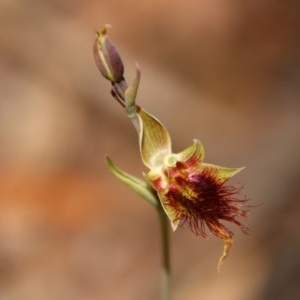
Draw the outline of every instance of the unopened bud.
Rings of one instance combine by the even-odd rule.
[[[96,31],[96,37],[93,48],[95,61],[98,68],[101,73],[105,78],[114,83],[119,82],[123,80],[124,67],[120,56],[116,48],[112,42],[107,35],[107,31],[108,25],[105,25],[104,28],[99,31]]]

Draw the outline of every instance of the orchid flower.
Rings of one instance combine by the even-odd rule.
[[[165,127],[158,119],[136,104],[136,99],[140,78],[140,68],[136,64],[136,76],[132,84],[128,86],[123,76],[123,64],[117,51],[107,35],[107,25],[96,36],[94,51],[96,63],[100,71],[112,84],[112,96],[124,107],[128,117],[131,121],[138,133],[140,154],[143,163],[148,170],[144,175],[146,182],[138,179],[120,170],[108,159],[109,168],[117,177],[154,205],[162,208],[169,220],[171,226],[174,232],[181,225],[186,225],[196,234],[206,238],[211,234],[223,240],[224,244],[223,252],[218,263],[218,270],[228,254],[233,242],[233,233],[222,221],[226,221],[237,225],[245,234],[249,230],[239,221],[239,217],[246,217],[248,212],[245,198],[241,194],[241,188],[237,186],[228,184],[229,179],[240,172],[244,168],[226,168],[204,162],[204,149],[202,143],[196,138],[191,145],[179,153],[173,153],[170,135]]]

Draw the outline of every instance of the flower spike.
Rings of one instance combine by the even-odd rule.
[[[107,25],[101,30],[96,32],[96,39],[94,45],[94,54],[96,63],[102,75],[112,83],[112,95],[122,106],[138,133],[141,158],[143,163],[149,170],[145,176],[148,182],[142,181],[120,170],[107,158],[108,167],[114,175],[144,198],[166,214],[174,231],[180,226],[186,225],[197,235],[207,238],[211,234],[223,240],[224,244],[223,252],[218,263],[218,271],[230,251],[233,241],[233,232],[222,221],[229,222],[239,227],[245,234],[249,229],[238,220],[247,216],[248,211],[247,200],[241,194],[241,188],[227,183],[232,177],[245,168],[227,168],[203,162],[205,154],[203,144],[195,138],[192,145],[177,154],[172,152],[171,138],[165,126],[155,117],[136,104],[136,100],[141,74],[138,64],[136,64],[136,75],[132,84],[128,86],[123,76],[124,70],[122,61],[116,48],[107,35]]]

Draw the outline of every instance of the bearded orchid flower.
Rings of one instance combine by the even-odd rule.
[[[123,76],[123,69],[118,76],[111,76],[106,74],[115,74],[119,72],[114,66],[121,66],[119,55],[115,55],[116,49],[108,47],[106,55],[101,55],[98,51],[94,52],[96,63],[101,61],[103,65],[108,66],[108,71],[102,75],[112,82],[112,95],[125,109],[127,115],[138,132],[140,153],[143,164],[148,168],[148,172],[144,175],[146,182],[140,180],[126,173],[114,166],[110,159],[107,160],[109,168],[118,178],[159,209],[166,215],[174,232],[181,225],[186,225],[196,234],[206,238],[211,234],[223,240],[224,244],[223,252],[218,263],[218,271],[229,252],[233,241],[233,233],[223,222],[228,222],[237,225],[244,233],[248,233],[248,228],[241,223],[238,218],[247,216],[248,210],[247,199],[241,195],[241,187],[228,184],[229,180],[244,168],[226,168],[204,162],[204,149],[202,143],[195,138],[192,145],[178,153],[173,153],[170,135],[165,127],[158,119],[136,104],[136,100],[140,77],[140,68],[136,64],[136,76],[132,84],[128,86]],[[103,41],[106,41],[106,27],[96,37],[96,43],[99,49],[105,48]],[[104,68],[101,65],[100,71]]]
[[[175,231],[180,224],[187,224],[192,232],[205,238],[209,237],[207,231],[224,241],[224,246],[223,253],[219,260],[218,267],[219,270],[231,247],[232,243],[233,232],[221,222],[224,221],[230,222],[240,227],[243,232],[247,234],[248,230],[237,218],[247,216],[247,210],[246,199],[240,196],[240,187],[232,185],[227,185],[227,181],[244,168],[226,168],[202,162],[204,159],[204,150],[203,146],[199,140],[195,140],[191,146],[179,153],[173,153],[171,149],[171,140],[168,132],[164,126],[154,117],[142,109],[137,106],[137,113],[140,125],[139,138],[140,150],[143,164],[150,169],[145,175],[146,178],[157,193],[162,206],[170,221],[173,230]]]

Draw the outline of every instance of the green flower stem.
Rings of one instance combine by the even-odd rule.
[[[162,266],[162,281],[161,296],[161,300],[170,300],[170,277],[171,273],[170,258],[169,228],[169,220],[164,210],[156,193],[147,182],[141,180],[134,176],[127,173],[115,166],[109,157],[106,157],[107,166],[112,173],[120,180],[148,202],[155,207],[156,211],[157,211],[160,223],[161,238]]]
[[[161,206],[160,205],[157,209],[160,221],[161,238],[162,248],[161,247],[162,255],[162,281],[161,300],[169,300],[170,298],[170,277],[171,273],[170,254],[169,228],[169,221],[166,214]]]

